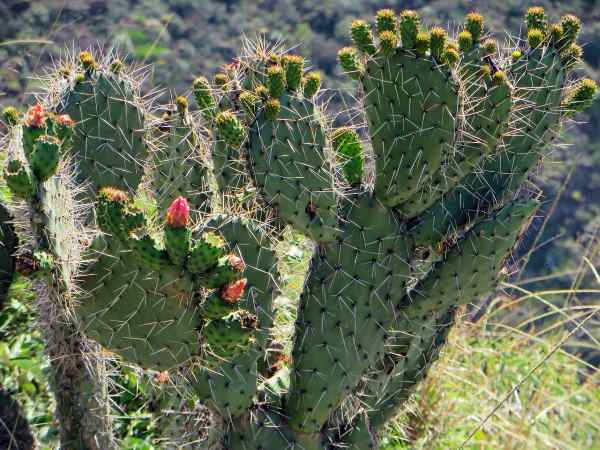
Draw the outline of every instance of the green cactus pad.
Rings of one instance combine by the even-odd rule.
[[[210,320],[202,329],[202,337],[204,350],[208,358],[212,356],[216,358],[215,362],[220,365],[247,351],[254,342],[253,336],[258,326],[256,317],[244,311],[237,311],[223,318]]]
[[[252,412],[252,416],[242,417],[236,420],[235,424],[232,428],[228,441],[228,449],[235,450],[256,449],[261,448],[266,450],[275,449],[291,449],[314,450],[300,445],[295,436],[285,422],[284,416],[278,411],[274,411],[267,408],[260,408]]]
[[[239,279],[242,277],[243,272],[237,269],[231,262],[229,254],[220,258],[216,266],[205,273],[198,275],[197,279],[199,284],[204,288],[211,289],[219,288],[226,284]]]
[[[439,169],[445,155],[454,144],[456,120],[458,109],[458,86],[445,66],[439,66],[429,58],[421,58],[399,49],[393,55],[376,57],[368,61],[362,82],[364,101],[376,166],[376,194],[381,201],[390,206],[394,206],[404,201],[425,185]]]
[[[363,172],[363,150],[358,133],[352,129],[348,128],[339,128],[333,132],[331,138],[332,144],[345,177],[348,182],[351,186],[357,186],[361,184]]]
[[[167,251],[159,247],[158,244],[154,238],[147,234],[140,237],[132,236],[127,239],[126,244],[148,269],[159,272],[167,268],[171,265],[171,261],[167,252]]]
[[[227,302],[223,300],[217,291],[214,291],[204,299],[200,305],[199,311],[202,316],[208,319],[220,319],[238,310],[239,308],[238,302]]]
[[[200,274],[210,271],[216,267],[221,257],[224,256],[226,248],[222,238],[213,233],[209,232],[199,238],[194,244],[187,263],[187,268],[191,273]]]
[[[161,133],[158,147],[153,156],[154,165],[152,185],[157,201],[158,210],[164,213],[175,198],[181,196],[187,199],[190,207],[190,215],[193,220],[198,220],[202,213],[210,213],[211,199],[211,191],[208,180],[209,174],[208,166],[204,159],[204,153],[195,129],[192,125],[190,115],[178,113],[172,118],[161,124]]]
[[[146,220],[143,212],[136,208],[128,195],[123,191],[112,188],[104,188],[99,191],[98,200],[96,206],[96,214],[98,225],[102,231],[118,238],[124,243],[128,241],[131,232],[145,225]]]
[[[191,303],[192,283],[183,273],[177,273],[165,265],[160,272],[153,272],[141,263],[135,253],[125,249],[114,238],[97,239],[88,256],[96,259],[84,271],[75,310],[84,332],[105,347],[130,362],[146,368],[165,370],[184,363],[194,356],[200,354],[199,330],[201,325],[201,317]]]
[[[348,198],[342,212],[343,233],[337,242],[320,246],[313,259],[300,301],[293,352],[294,370],[292,376],[287,408],[292,428],[301,432],[318,432],[326,421],[330,413],[355,387],[370,365],[383,356],[387,322],[393,317],[393,304],[402,297],[409,277],[408,248],[403,227],[397,217],[374,198],[364,195],[357,198]]]
[[[45,181],[55,173],[59,163],[61,148],[61,143],[54,137],[44,135],[46,136],[41,136],[35,141],[33,150],[30,156],[30,167],[37,178],[41,181]]]
[[[76,122],[71,150],[76,162],[79,181],[89,183],[90,195],[95,195],[99,188],[105,186],[114,186],[132,193],[140,183],[148,153],[144,136],[145,130],[144,119],[145,111],[136,89],[125,76],[108,71],[98,70],[88,72],[84,80],[75,82],[64,91],[58,109],[61,114],[67,114]]]
[[[540,204],[535,201],[518,201],[509,203],[501,209],[473,227],[457,245],[450,249],[440,262],[435,264],[429,274],[404,297],[398,306],[398,318],[394,327],[395,331],[388,344],[388,358],[397,362],[393,370],[386,373],[381,367],[379,378],[371,385],[365,399],[369,404],[373,421],[379,426],[393,416],[398,406],[406,400],[414,383],[420,378],[417,369],[423,370],[431,364],[441,343],[435,341],[445,340],[445,334],[453,322],[453,312],[458,306],[478,300],[496,287],[507,256],[515,245],[521,231]]]
[[[253,178],[263,198],[277,210],[279,216],[298,230],[320,242],[330,241],[335,237],[337,221],[333,174],[327,154],[329,146],[321,119],[312,101],[287,94],[281,98],[281,110],[276,120],[267,120],[260,115],[252,126],[250,134],[250,155]]]
[[[24,199],[28,199],[33,196],[37,188],[37,181],[35,179],[28,166],[19,159],[10,159],[7,164],[4,173],[4,178],[8,187],[15,196]]]

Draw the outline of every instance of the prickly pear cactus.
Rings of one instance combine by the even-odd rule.
[[[461,307],[494,290],[503,275],[508,256],[539,206],[537,201],[518,189],[538,162],[566,119],[590,106],[598,89],[592,80],[569,81],[582,52],[576,42],[581,22],[567,15],[558,24],[548,25],[541,7],[527,11],[527,39],[508,55],[499,50],[478,13],[470,13],[456,37],[439,27],[427,28],[415,11],[379,11],[374,29],[366,21],[354,21],[349,32],[354,45],[339,50],[341,68],[356,82],[366,129],[335,128],[319,101],[320,75],[306,70],[304,58],[260,45],[250,47],[211,82],[200,76],[192,84],[199,117],[189,113],[185,97],[161,122],[141,103],[121,61],[98,63],[87,53],[54,87],[62,89],[58,104],[49,107],[72,114],[73,139],[54,125],[60,116],[31,109],[25,121],[13,121],[22,149],[9,159],[5,173],[8,186],[43,220],[32,221],[38,244],[56,261],[53,281],[61,287],[80,331],[129,363],[171,374],[211,410],[213,433],[199,448],[256,449],[376,449],[381,429],[402,407],[438,355]],[[316,243],[298,306],[290,353],[268,367],[275,299],[280,284],[274,241],[284,236],[263,219],[272,216]],[[138,196],[146,154],[159,155],[147,166],[160,213],[153,220]],[[209,215],[202,191],[213,175],[220,190]],[[60,201],[83,197],[94,215],[59,208]],[[63,240],[59,224],[68,222],[79,239]],[[208,172],[200,148],[210,148],[213,173]],[[208,129],[208,141],[195,132],[197,125]],[[147,121],[159,124],[151,132],[143,128]]]

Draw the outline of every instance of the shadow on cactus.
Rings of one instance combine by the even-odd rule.
[[[527,11],[527,36],[516,49],[500,49],[477,12],[468,14],[462,31],[452,38],[443,28],[426,28],[415,11],[378,11],[374,30],[367,21],[353,21],[350,31],[354,46],[339,50],[342,69],[357,83],[365,127],[334,127],[319,99],[321,81],[318,72],[306,72],[304,58],[259,44],[250,47],[212,80],[199,76],[192,85],[199,112],[190,112],[183,96],[161,121],[139,96],[139,85],[119,60],[97,62],[87,51],[60,71],[43,106],[34,106],[22,120],[12,112],[12,151],[4,176],[15,195],[27,202],[35,250],[47,252],[55,261],[46,279],[60,291],[79,330],[130,364],[169,373],[212,410],[213,432],[198,448],[275,449],[375,448],[384,425],[400,410],[441,350],[460,307],[492,291],[505,273],[506,259],[538,208],[537,197],[521,187],[567,119],[590,105],[598,89],[592,80],[571,81],[582,51],[576,42],[581,22],[571,15],[550,26],[541,7]],[[315,241],[315,250],[299,301],[290,359],[283,357],[276,371],[265,370],[279,279],[273,242],[282,238],[281,229],[264,220],[270,216]],[[149,186],[156,196],[160,220],[152,220],[134,197]],[[57,203],[67,198],[79,203],[66,209]],[[209,146],[213,171],[204,159],[204,148]],[[216,182],[219,196],[206,195]]]

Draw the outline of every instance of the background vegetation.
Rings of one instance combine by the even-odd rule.
[[[537,183],[546,203],[546,213],[536,221],[516,259],[521,269],[506,287],[507,294],[469,310],[467,317],[453,333],[448,349],[417,394],[410,410],[391,428],[383,448],[458,449],[467,438],[466,448],[531,448],[600,449],[600,312],[600,280],[593,268],[599,265],[600,187],[600,101],[564,134],[564,142],[544,164],[544,183]],[[524,4],[518,0],[486,1],[272,0],[40,0],[3,0],[0,4],[0,106],[28,103],[39,87],[35,77],[64,52],[92,46],[106,49],[115,48],[141,66],[151,63],[148,86],[169,87],[179,94],[188,92],[191,81],[198,73],[211,74],[238,53],[243,35],[252,38],[263,35],[286,46],[302,43],[296,50],[325,74],[325,88],[342,92],[351,109],[350,86],[342,76],[335,59],[337,50],[348,43],[347,29],[352,18],[368,18],[381,7],[419,9],[428,24],[459,24],[467,11],[477,9],[487,17],[488,26],[507,47],[521,30]],[[53,448],[55,431],[51,415],[52,401],[46,385],[43,345],[33,323],[32,296],[25,280],[16,280],[9,304],[0,314],[0,386],[16,393],[42,447]],[[153,425],[143,405],[133,370],[117,368],[115,402],[121,408],[119,425],[125,448],[152,448]],[[582,71],[600,82],[600,5],[595,1],[542,2],[552,20],[569,11],[584,19],[585,64]],[[305,264],[311,250],[298,236],[280,251],[285,255],[286,288],[279,319],[282,334],[287,333],[294,317],[294,302],[303,281],[293,274]],[[506,28],[513,36],[499,34]]]

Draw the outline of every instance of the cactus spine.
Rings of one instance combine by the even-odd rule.
[[[143,127],[154,118],[123,79],[123,63],[96,63],[89,53],[82,53],[76,74],[71,75],[55,111],[72,115],[76,122],[73,139],[61,138],[58,164],[43,116],[35,108],[15,130],[23,129],[22,153],[7,165],[6,179],[13,192],[33,207],[39,202],[51,243],[46,248],[62,268],[55,282],[72,297],[79,330],[125,360],[148,369],[176,372],[195,397],[211,409],[219,446],[230,449],[280,449],[377,448],[378,433],[403,404],[430,367],[445,342],[458,308],[495,289],[510,253],[539,204],[517,191],[564,120],[591,105],[598,89],[590,79],[569,84],[569,74],[582,53],[576,43],[580,22],[570,15],[550,27],[541,7],[527,12],[528,46],[513,50],[511,58],[499,58],[496,42],[486,37],[483,16],[471,12],[454,40],[441,28],[426,29],[416,11],[379,11],[374,29],[365,21],[352,22],[350,33],[354,46],[339,50],[340,65],[357,84],[367,129],[333,128],[319,101],[320,75],[305,70],[304,58],[255,45],[211,82],[199,76],[192,86],[200,117],[190,114],[184,97],[151,133]],[[266,216],[295,229],[317,243],[298,306],[290,359],[267,373],[262,368],[267,357],[278,279],[272,230]],[[58,222],[70,219],[57,210],[58,201],[77,197],[88,201],[93,210],[80,217],[72,234],[90,237],[74,249],[58,238]],[[209,131],[214,174],[221,196],[208,207],[202,192],[210,182],[194,123],[198,118]],[[156,155],[150,172],[160,217],[155,221],[135,203],[145,161]],[[372,145],[374,158],[362,148],[363,131]],[[75,182],[65,157],[78,169]],[[195,174],[182,181],[182,172]],[[362,173],[373,165],[375,174]],[[45,196],[35,195],[41,185]]]

